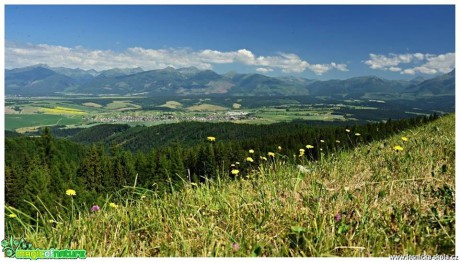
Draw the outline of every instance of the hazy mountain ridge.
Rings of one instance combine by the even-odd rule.
[[[93,95],[133,95],[140,94],[149,96],[156,95],[197,95],[224,94],[234,96],[279,96],[300,95],[323,96],[354,98],[367,98],[374,97],[397,98],[402,94],[406,97],[412,97],[455,94],[455,70],[449,73],[426,80],[420,77],[409,80],[389,80],[373,76],[355,77],[343,80],[330,80],[322,81],[290,76],[284,77],[271,77],[260,74],[240,74],[233,72],[221,75],[211,70],[200,70],[194,67],[176,69],[169,67],[162,69],[145,71],[141,68],[116,68],[102,71],[62,68],[64,67],[54,68],[42,64],[34,66],[5,70],[6,95],[36,96],[51,96],[74,93]]]

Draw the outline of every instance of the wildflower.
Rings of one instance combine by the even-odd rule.
[[[321,144],[322,143],[326,142],[324,140],[320,140]]]
[[[100,210],[100,207],[97,205],[93,205],[91,208],[91,212],[95,212]]]
[[[278,150],[282,150],[282,147],[280,146],[278,146]]]
[[[313,149],[315,147],[311,145],[306,145],[306,148],[309,149]]]
[[[346,132],[349,133],[350,133],[350,130],[349,129],[345,129]]]
[[[402,147],[398,145],[397,145],[392,148],[396,151],[403,151],[403,147]]]
[[[240,245],[238,243],[234,243],[232,244],[232,248],[234,251],[238,251],[240,249]]]
[[[261,156],[260,159],[266,161],[267,161],[267,158],[263,156]]]
[[[254,162],[253,158],[252,157],[248,157],[247,156],[246,161],[250,162]]]
[[[7,216],[10,218],[15,218],[18,216],[16,214],[12,213]]]
[[[305,151],[304,149],[299,149],[299,156],[303,156]]]
[[[335,216],[335,221],[338,222],[341,220],[341,214],[339,213],[338,212]]]
[[[217,139],[216,138],[212,136],[208,136],[207,139],[208,141],[213,142]]]
[[[340,140],[337,140],[334,142],[339,143],[340,143]]]
[[[311,172],[311,170],[301,165],[297,165],[297,169],[298,169],[300,173],[307,174]]]
[[[249,153],[252,154],[254,154],[254,150],[253,149],[249,149]]]
[[[359,133],[355,133],[355,136],[360,136],[362,134]]]
[[[408,140],[408,139],[409,138],[405,137],[400,138],[405,142],[409,141]]]
[[[238,175],[239,174],[239,170],[238,169],[234,169],[230,172],[234,175]]]
[[[275,153],[271,152],[268,152],[268,156],[273,157],[275,157]]]
[[[66,194],[70,196],[75,196],[76,195],[76,191],[72,189],[68,189],[67,191],[66,189]]]
[[[119,208],[117,207],[119,206],[114,203],[109,203],[109,206],[113,208]]]

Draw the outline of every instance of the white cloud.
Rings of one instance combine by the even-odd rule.
[[[388,55],[370,54],[370,59],[363,62],[373,69],[388,70],[394,72],[399,72],[402,74],[408,74],[413,75],[418,72],[424,74],[428,74],[447,73],[455,68],[455,53],[449,53],[436,55],[432,54],[412,53],[414,54],[395,54],[391,53]]]
[[[337,69],[337,70],[345,72],[345,71],[349,71],[346,64],[337,64],[333,62],[331,64],[333,68]]]
[[[122,51],[100,50],[92,50],[79,46],[73,48],[43,44],[19,44],[7,42],[5,49],[5,60],[7,68],[14,68],[28,66],[41,63],[46,64],[52,67],[61,67],[103,70],[117,67],[121,68],[132,67],[141,67],[147,70],[164,68],[170,66],[177,68],[194,66],[201,69],[212,69],[214,64],[228,64],[237,63],[249,66],[254,66],[256,71],[261,72],[270,72],[276,69],[286,73],[299,73],[309,70],[319,75],[334,69],[341,71],[348,71],[346,64],[337,64],[333,62],[329,64],[314,64],[312,65],[295,54],[289,53],[280,53],[274,56],[256,56],[252,51],[245,49],[241,49],[234,51],[221,51],[208,49],[196,51],[186,48],[148,49],[140,47],[133,47]]]
[[[406,69],[404,70],[400,73],[405,74],[414,75],[415,73],[416,72],[412,69]]]
[[[335,69],[341,71],[348,71],[347,65],[345,64],[337,64],[333,62],[329,64],[318,64],[310,65],[309,68],[311,70],[316,73],[316,74],[321,75],[326,72],[330,70]]]
[[[419,60],[423,60],[425,56],[423,55],[425,54],[420,53],[416,53],[414,54],[413,54],[415,58]]]
[[[436,56],[431,56],[427,58],[428,62],[421,66],[427,68],[436,70],[442,73],[447,73],[451,71],[455,68],[455,53],[445,53],[447,54],[443,54]]]
[[[274,70],[270,68],[256,68],[257,73],[258,72],[265,73],[271,72]]]

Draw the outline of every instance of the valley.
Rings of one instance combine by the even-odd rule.
[[[58,126],[63,129],[84,128],[99,124],[112,123],[148,126],[192,121],[205,122],[225,122],[255,124],[269,124],[283,122],[307,122],[312,125],[359,123],[364,123],[394,119],[409,118],[417,115],[442,114],[454,111],[455,97],[455,71],[428,79],[418,77],[411,80],[389,80],[372,76],[353,77],[348,79],[323,81],[294,77],[274,77],[258,74],[239,74],[234,72],[219,74],[211,70],[202,70],[192,67],[178,69],[170,67],[162,69],[146,71],[140,68],[115,68],[103,71],[62,68],[54,68],[43,64],[32,66],[5,70],[5,104],[6,130],[22,133],[34,133],[44,126]]]
[[[5,124],[6,130],[22,133],[34,132],[45,126],[57,126],[61,129],[84,128],[105,123],[129,124],[133,126],[140,125],[150,126],[154,125],[176,123],[184,121],[213,122],[227,122],[253,124],[269,124],[283,122],[299,121],[317,125],[332,124],[339,125],[354,123],[362,123],[386,120],[390,118],[394,119],[407,118],[417,115],[441,114],[454,111],[455,100],[453,96],[443,96],[413,100],[338,99],[319,97],[314,98],[306,96],[300,97],[279,96],[275,97],[235,97],[213,96],[189,96],[187,97],[49,97],[7,97],[5,103]]]

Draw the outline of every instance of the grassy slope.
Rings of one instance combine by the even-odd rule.
[[[259,168],[255,175],[258,179],[218,182],[197,186],[187,185],[185,190],[159,198],[147,192],[146,197],[134,194],[117,208],[110,208],[106,202],[97,214],[90,215],[85,210],[80,218],[71,222],[63,220],[54,227],[46,226],[45,230],[28,230],[25,238],[36,247],[86,249],[89,256],[247,256],[253,254],[268,256],[386,256],[394,254],[440,254],[445,253],[454,254],[455,228],[455,154],[454,115],[449,115],[425,126],[408,131],[384,141],[375,142],[305,166],[312,172],[302,173],[294,166],[279,161]],[[403,152],[396,152],[392,149],[394,145],[404,146]],[[402,142],[401,136],[407,136],[410,141]],[[341,213],[341,220],[337,223],[336,216]],[[16,223],[12,218],[8,223]]]

